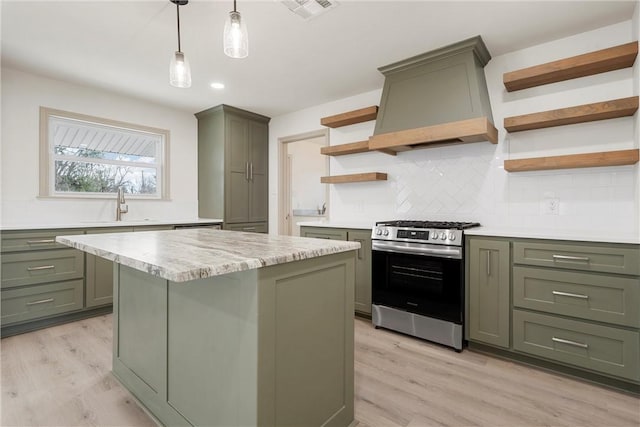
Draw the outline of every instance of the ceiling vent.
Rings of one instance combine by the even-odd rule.
[[[305,20],[309,20],[331,9],[335,8],[338,4],[336,1],[320,0],[283,0],[282,3],[291,11]]]

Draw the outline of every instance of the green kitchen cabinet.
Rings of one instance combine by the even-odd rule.
[[[640,381],[640,336],[637,331],[612,327],[594,323],[578,321],[521,310],[514,310],[513,314],[514,330],[514,346],[515,350],[571,365],[635,381]]]
[[[625,390],[640,391],[640,248],[637,244],[551,240],[541,239],[475,236],[469,234],[466,240],[468,321],[467,331],[470,348],[490,352]]]
[[[314,227],[302,226],[300,230],[300,235],[303,237],[315,238],[337,240],[347,240],[347,234],[348,234],[346,229],[336,228]]]
[[[372,267],[371,252],[371,230],[367,229],[349,229],[326,227],[303,226],[299,229],[302,237],[338,240],[345,240],[359,242],[361,246],[357,253],[355,269],[356,270],[355,289],[355,311],[361,314],[370,316],[371,314],[372,293],[371,286],[372,281],[371,276]]]
[[[237,231],[247,232],[264,233],[268,233],[268,224],[265,222],[260,222],[256,223],[238,223],[232,224],[224,223],[224,230]]]
[[[347,240],[360,243],[361,247],[357,252],[355,267],[356,271],[355,290],[355,311],[371,315],[372,292],[371,285],[372,270],[371,249],[371,230],[348,230],[348,236]]]
[[[58,318],[62,316],[77,316],[82,314],[84,305],[84,287],[85,265],[83,252],[55,242],[57,235],[83,234],[85,230],[69,229],[50,229],[46,230],[20,230],[2,231],[1,236],[2,259],[0,305],[2,337],[43,327],[52,318]]]
[[[113,300],[113,262],[109,260],[87,253],[85,254],[86,262],[85,293],[85,307],[93,307],[112,304]],[[133,227],[111,227],[107,228],[88,229],[86,233],[90,234],[114,233],[123,232],[133,232]]]
[[[510,342],[510,246],[509,241],[487,239],[471,238],[468,243],[468,258],[469,265],[468,288],[469,316],[468,322],[469,340],[476,341],[508,349]]]
[[[226,105],[221,105],[195,114],[198,120],[198,183],[199,217],[223,217],[225,224],[268,223],[268,123],[270,118]]]
[[[632,275],[640,275],[640,248],[636,245],[612,245],[604,243],[589,243],[542,241],[515,241],[513,247],[514,263],[536,266],[574,270]]]

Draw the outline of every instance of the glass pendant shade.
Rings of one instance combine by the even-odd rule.
[[[171,60],[170,67],[170,84],[175,87],[183,88],[187,88],[191,87],[191,76],[189,63],[187,59],[183,53],[179,51],[176,51]]]
[[[248,33],[244,22],[241,18],[240,13],[234,10],[229,13],[229,16],[225,23],[223,42],[224,42],[224,54],[233,58],[244,58],[248,56]]]

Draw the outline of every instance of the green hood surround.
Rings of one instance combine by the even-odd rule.
[[[481,37],[477,36],[405,60],[380,67],[379,71],[386,76],[373,136],[369,140],[369,150],[387,149],[395,151],[406,151],[418,146],[437,143],[461,143],[485,141],[497,143],[497,131],[492,123],[492,113],[483,68],[492,58]]]

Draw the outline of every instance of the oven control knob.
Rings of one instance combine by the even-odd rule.
[[[376,231],[376,235],[380,235],[382,234],[382,230],[379,228],[377,228]]]
[[[388,236],[389,234],[389,230],[387,229],[385,229],[383,234],[385,235],[383,236]]]
[[[444,232],[440,234],[440,238],[443,240],[446,240],[447,238],[446,232],[445,234]]]
[[[449,236],[449,240],[454,241],[456,237],[454,233],[450,233]]]

